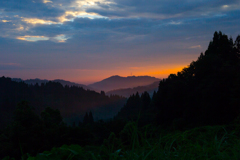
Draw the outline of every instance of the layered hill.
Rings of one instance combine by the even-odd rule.
[[[10,122],[12,116],[16,108],[17,104],[23,100],[29,102],[29,104],[35,108],[36,113],[40,114],[46,107],[50,107],[54,109],[59,109],[63,118],[68,119],[77,120],[76,122],[82,121],[85,112],[92,110],[94,118],[105,119],[113,118],[112,117],[117,114],[120,109],[125,103],[126,99],[119,96],[107,96],[90,90],[86,90],[81,87],[73,86],[64,86],[58,82],[54,82],[50,81],[39,85],[31,85],[27,84],[23,81],[16,82],[9,78],[4,77],[0,77],[0,127]],[[72,122],[71,120],[67,122]]]
[[[158,81],[156,82],[155,82],[149,85],[144,86],[140,86],[132,88],[121,89],[113,90],[107,92],[106,95],[117,95],[125,97],[130,97],[132,95],[137,93],[138,92],[140,94],[144,93],[145,91],[149,93],[151,97],[153,94],[155,90],[157,92],[159,84],[159,81]]]
[[[44,80],[36,78],[37,79],[31,79],[23,80],[19,78],[12,78],[12,81],[21,82],[26,82],[24,83],[34,85],[38,83],[40,86],[43,82],[45,84],[50,81],[50,80],[48,80],[44,79]],[[51,80],[53,82],[58,82],[62,84],[64,86],[68,85],[70,87],[72,86],[81,87],[86,90],[95,90],[85,85],[72,82],[60,79],[54,79],[56,80]]]
[[[99,82],[97,82],[89,85],[87,86],[96,89],[94,90],[100,91],[102,90],[106,92],[113,90],[119,89],[134,88],[132,87],[144,86],[149,85],[155,82],[159,82],[161,80],[159,79],[154,77],[146,76],[135,76],[123,77],[116,75],[117,76],[112,76],[103,80]]]

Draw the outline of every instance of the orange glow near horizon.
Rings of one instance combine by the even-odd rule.
[[[176,74],[176,73],[181,71],[184,67],[177,67],[179,68],[174,68],[159,70],[153,70],[148,72],[144,72],[140,73],[142,72],[137,73],[136,77],[137,76],[146,75],[153,76],[157,78],[164,78],[171,74]]]
[[[105,70],[99,69],[101,70],[91,69],[60,69],[38,70],[25,70],[18,70],[10,72],[8,71],[10,70],[2,70],[2,76],[14,78],[22,78],[23,80],[30,79],[35,79],[35,78],[51,80],[58,79],[62,79],[64,80],[73,82],[87,85],[92,83],[97,82],[112,76],[117,75],[124,77],[131,76],[150,76],[162,79],[162,78],[166,78],[171,74],[176,74],[176,73],[181,71],[187,65],[177,65],[169,66],[171,65],[167,66],[159,66],[137,67],[133,67],[117,68],[110,70],[105,69]]]
[[[95,74],[95,76],[92,76],[89,80],[87,77],[81,78],[78,79],[80,80],[72,80],[79,83],[88,84],[90,84],[95,82],[100,81],[114,75],[118,75],[123,77],[132,76],[150,76],[162,79],[162,78],[166,78],[171,74],[178,74],[176,73],[182,71],[182,69],[186,67],[186,65],[184,66],[177,66],[167,67],[151,68],[151,69],[147,67],[145,68],[140,68],[134,67],[136,68],[130,67],[132,68],[128,70],[108,71],[100,71],[100,75]]]

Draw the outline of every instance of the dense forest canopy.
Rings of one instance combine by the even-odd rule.
[[[160,81],[157,93],[154,93],[151,103],[146,108],[145,103],[138,94],[132,95],[116,117],[121,119],[125,115],[125,119],[136,119],[136,115],[141,112],[142,119],[151,119],[155,116],[153,122],[166,127],[175,126],[173,127],[180,128],[191,127],[205,125],[226,124],[234,120],[239,115],[240,103],[240,48],[240,35],[236,38],[235,42],[230,38],[221,32],[215,32],[212,40],[209,44],[208,48],[205,53],[201,53],[197,60],[190,63],[190,65],[176,74],[172,74],[167,78]],[[135,118],[134,118],[128,115],[135,115]]]
[[[211,124],[225,124],[230,122],[239,115],[240,103],[240,63],[239,44],[240,36],[237,37],[235,42],[226,35],[215,31],[213,39],[209,44],[208,49],[200,55],[197,61],[193,61],[189,66],[176,74],[171,74],[168,78],[161,81],[159,87],[157,94],[158,98],[157,99],[156,107],[159,112],[157,120],[161,124],[183,123],[181,125],[185,123],[193,126]]]

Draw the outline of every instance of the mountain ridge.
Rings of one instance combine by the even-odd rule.
[[[149,85],[135,87],[131,88],[119,89],[113,90],[106,92],[106,95],[117,95],[125,97],[127,97],[127,98],[133,94],[136,94],[137,92],[140,94],[141,94],[146,91],[151,95],[149,96],[152,96],[155,90],[157,92],[159,84],[159,82],[157,81]]]
[[[114,76],[109,77],[98,82],[91,84],[87,86],[93,88],[96,90],[100,91],[102,90],[106,92],[113,90],[121,89],[132,88],[140,86],[143,86],[151,84],[157,81],[160,81],[160,79],[154,77],[148,76],[134,76],[122,77],[118,75],[114,75]]]
[[[34,78],[36,79],[28,79],[24,80],[20,78],[12,78],[11,77],[12,81],[20,82],[22,81],[26,83],[31,85],[35,85],[37,82],[40,86],[42,82],[43,84],[44,82],[44,84],[50,81],[54,82],[58,82],[62,84],[64,86],[68,85],[69,86],[71,87],[72,86],[82,87],[83,89],[88,90],[94,90],[93,88],[89,87],[86,85],[81,84],[73,82],[68,81],[61,79],[50,80],[44,79]]]

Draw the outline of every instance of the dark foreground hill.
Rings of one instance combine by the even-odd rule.
[[[149,85],[160,80],[160,79],[154,77],[146,76],[135,76],[123,77],[117,76],[113,76],[108,78],[107,78],[99,82],[98,82],[88,85],[88,87],[91,87],[99,91],[103,90],[103,91],[107,92],[113,90],[120,89],[131,88],[141,86]]]
[[[181,71],[176,74],[172,74],[167,78],[160,81],[157,93],[147,107],[143,105],[140,95],[136,94],[129,98],[126,105],[121,110],[116,118],[138,119],[139,112],[141,113],[141,117],[146,120],[151,119],[159,125],[167,127],[179,128],[183,129],[183,128],[200,126],[205,125],[219,125],[228,124],[240,115],[240,39],[240,35],[236,38],[235,42],[230,38],[220,32],[215,32],[213,39],[209,44],[208,48],[205,52],[200,54],[199,58]]]

